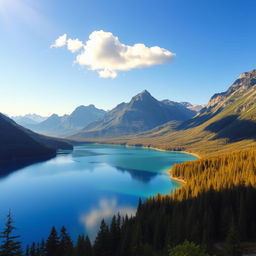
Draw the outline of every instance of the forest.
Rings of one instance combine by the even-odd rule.
[[[256,170],[256,150],[247,149],[175,165],[171,171],[171,175],[185,180],[185,184],[171,194],[164,196],[158,195],[143,202],[139,200],[136,216],[132,217],[115,215],[109,225],[103,220],[96,238],[93,242],[86,236],[80,235],[75,243],[63,226],[59,232],[53,227],[48,238],[44,241],[34,243],[28,246],[23,254],[27,256],[127,256],[187,255],[176,253],[180,250],[201,250],[196,255],[213,255],[215,244],[221,244],[223,251],[223,255],[242,255],[242,249],[239,242],[248,241],[254,242],[256,238],[256,180],[255,176]],[[0,255],[23,255],[21,249],[17,236],[9,235],[14,229],[9,213],[5,230],[1,233],[2,241],[0,248]],[[13,252],[8,254],[8,250]]]

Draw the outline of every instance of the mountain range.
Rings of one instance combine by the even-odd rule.
[[[106,112],[103,110],[97,108],[93,105],[83,106],[83,105],[78,107],[69,115],[58,116],[57,114],[53,114],[49,117],[40,122],[26,123],[25,127],[41,134],[52,136],[56,136],[63,137],[69,133],[73,132],[84,127],[88,124],[104,116]]]
[[[208,154],[213,154],[217,152],[224,152],[237,149],[256,146],[256,69],[249,72],[242,73],[228,89],[227,91],[213,95],[206,106],[200,112],[191,119],[180,122],[170,122],[164,123],[149,130],[125,137],[107,139],[102,137],[95,138],[94,141],[120,143],[124,143],[132,145],[141,145],[155,147],[172,150],[184,150],[194,152],[201,155]]]
[[[125,135],[134,134],[151,129],[155,127],[170,121],[175,121],[178,123],[192,118],[197,112],[188,108],[184,103],[179,103],[168,100],[159,101],[152,96],[147,90],[145,90],[133,97],[129,103],[122,103],[118,105],[113,109],[104,115],[103,118],[91,123],[78,132],[68,138],[75,139],[99,138],[116,137]],[[188,103],[190,107],[192,106]]]
[[[1,159],[12,159],[21,157],[32,157],[38,155],[54,155],[58,148],[73,148],[64,140],[47,137],[34,132],[63,136],[68,136],[69,141],[88,141],[110,143],[122,143],[132,145],[141,145],[172,150],[182,150],[194,152],[201,155],[210,154],[248,147],[254,147],[256,143],[256,69],[241,74],[229,88],[224,92],[213,95],[206,106],[194,106],[187,102],[178,103],[170,100],[157,100],[146,90],[133,97],[128,103],[121,103],[109,112],[98,109],[93,105],[77,107],[70,115],[59,116],[55,114],[40,122],[40,117],[34,115],[37,123],[27,124],[33,131],[24,128],[2,114],[0,116],[0,138],[3,143],[0,149]],[[32,120],[31,116],[25,116]]]
[[[30,125],[37,124],[47,119],[47,117],[43,117],[39,115],[35,114],[28,114],[21,116],[22,115],[18,116],[12,116],[11,119],[12,119],[18,124],[22,126],[26,127]]]

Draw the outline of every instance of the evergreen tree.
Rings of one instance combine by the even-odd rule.
[[[45,256],[46,254],[46,252],[45,243],[43,239],[40,244],[40,249],[39,256]]]
[[[67,232],[65,227],[63,226],[61,229],[60,240],[58,254],[61,256],[72,256],[73,248],[73,244],[71,239],[68,233]]]
[[[9,212],[7,216],[7,220],[5,224],[5,229],[0,233],[0,237],[2,240],[2,242],[0,246],[0,255],[3,256],[21,256],[22,254],[21,243],[16,239],[20,237],[16,235],[12,235],[12,233],[15,229],[15,227],[13,225],[13,220],[11,214],[11,212]]]
[[[77,240],[77,244],[75,250],[75,256],[92,256],[92,246],[90,240],[88,236],[84,237],[84,235],[80,235]]]
[[[100,227],[100,229],[97,235],[94,245],[94,254],[97,256],[112,256],[110,246],[110,238],[108,226],[106,224],[104,220],[102,220]]]
[[[238,232],[233,220],[232,221],[226,240],[225,245],[225,255],[228,256],[241,256],[242,254],[242,249],[240,245],[240,242]]]
[[[46,256],[58,256],[59,242],[59,240],[57,232],[54,226],[51,230],[50,234],[46,242],[46,246],[45,248],[46,252]]]

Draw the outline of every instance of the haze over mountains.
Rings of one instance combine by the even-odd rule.
[[[71,132],[75,132],[75,131],[84,127],[88,124],[104,116],[106,112],[104,110],[98,109],[93,105],[89,105],[87,106],[80,106],[75,109],[70,115],[59,116],[56,114],[52,114],[50,117],[46,118],[40,122],[29,123],[27,122],[24,126],[36,132],[47,135],[52,136],[58,136],[62,137],[66,135]],[[17,121],[19,124],[23,124],[19,120]],[[24,123],[23,118],[22,121]]]
[[[68,138],[76,139],[97,138],[115,137],[132,134],[151,129],[166,122],[173,121],[181,122],[192,118],[197,112],[188,108],[183,104],[168,100],[159,101],[152,96],[148,91],[145,90],[133,97],[129,103],[121,103],[112,110],[107,113],[104,117],[90,124],[77,133]]]
[[[17,123],[22,126],[26,127],[32,124],[36,124],[41,122],[47,119],[47,117],[43,117],[39,115],[35,114],[27,114],[23,116],[12,116],[11,119],[12,119]]]

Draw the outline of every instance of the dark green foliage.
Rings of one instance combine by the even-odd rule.
[[[108,227],[103,219],[100,226],[100,229],[97,235],[94,245],[94,254],[98,256],[112,256],[110,240],[110,233]]]
[[[92,250],[92,246],[90,240],[88,236],[84,237],[83,235],[80,235],[77,240],[77,245],[76,243],[75,251],[74,255],[77,256],[91,256],[93,255]]]
[[[73,250],[73,244],[71,239],[67,232],[65,227],[63,227],[61,228],[60,241],[58,250],[58,254],[61,256],[72,256]]]
[[[11,214],[11,212],[9,212],[7,216],[7,220],[5,224],[5,228],[1,233],[0,237],[2,241],[1,245],[0,246],[0,255],[3,256],[22,256],[22,252],[21,245],[19,241],[16,239],[20,237],[12,234],[15,229],[15,228],[13,225],[13,220]]]
[[[242,249],[240,245],[240,243],[239,234],[237,229],[233,221],[232,220],[230,227],[226,240],[225,245],[225,255],[228,256],[242,256]]]
[[[53,227],[49,236],[46,242],[46,246],[45,248],[46,252],[46,256],[58,256],[59,254],[58,255],[59,243],[59,238],[56,230],[55,227]]]
[[[173,248],[172,247],[169,251],[169,256],[208,256],[208,255],[200,246],[195,244],[196,243],[186,241],[182,244],[178,245]]]

